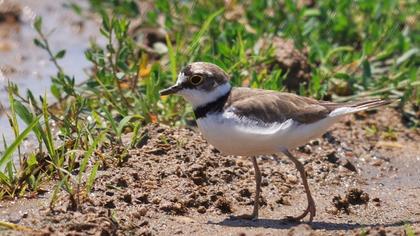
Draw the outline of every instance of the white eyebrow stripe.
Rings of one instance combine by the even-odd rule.
[[[209,70],[207,70],[203,68],[194,68],[194,74],[200,74],[209,76],[213,76],[213,73]]]

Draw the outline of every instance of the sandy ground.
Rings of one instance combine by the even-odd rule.
[[[224,156],[205,142],[196,131],[184,128],[175,129],[156,124],[147,126],[143,131],[144,139],[138,147],[129,151],[129,155],[121,165],[110,161],[100,172],[92,192],[78,210],[71,209],[67,195],[64,193],[52,212],[49,208],[49,193],[36,199],[25,199],[12,202],[4,201],[0,203],[0,219],[29,227],[31,233],[84,235],[88,234],[121,235],[302,235],[405,235],[407,228],[420,234],[420,152],[418,146],[420,139],[418,130],[408,129],[403,126],[396,111],[388,108],[376,113],[366,113],[347,119],[333,127],[330,133],[293,152],[305,163],[311,189],[317,205],[317,215],[312,223],[299,223],[287,221],[286,217],[300,214],[307,205],[301,181],[292,163],[282,156],[278,164],[269,155],[258,158],[263,177],[260,218],[256,221],[238,220],[230,217],[252,211],[254,187],[253,168],[250,160],[244,157]],[[20,234],[16,231],[0,231],[1,234]],[[365,127],[377,127],[375,134]]]

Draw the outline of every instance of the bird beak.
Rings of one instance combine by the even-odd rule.
[[[159,92],[160,94],[160,96],[164,96],[168,95],[175,94],[183,88],[179,85],[176,84],[168,88],[164,89]]]

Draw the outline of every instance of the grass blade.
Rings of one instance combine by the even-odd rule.
[[[40,117],[38,117],[32,121],[28,126],[21,134],[17,136],[13,143],[5,150],[4,154],[0,160],[0,168],[6,163],[8,163],[11,159],[12,155],[16,149],[23,141],[29,134],[34,128],[38,124]]]
[[[46,95],[44,95],[42,106],[43,116],[44,116],[45,128],[45,144],[50,155],[52,159],[55,163],[57,163],[56,156],[51,129],[49,123],[49,119],[48,106],[46,100]]]
[[[177,71],[176,56],[176,52],[175,52],[171,41],[168,34],[167,36],[166,34],[166,42],[168,49],[169,56],[170,68],[172,79],[172,80],[174,83],[177,79]]]
[[[94,182],[96,178],[97,173],[99,166],[99,161],[97,161],[93,167],[90,174],[86,184],[86,191],[88,194],[91,190],[93,186]]]
[[[219,15],[224,12],[224,10],[226,9],[222,8],[220,9],[209,16],[203,24],[203,25],[198,33],[194,36],[190,46],[187,51],[187,55],[194,51],[199,45],[200,41],[203,36],[208,30],[211,24],[215,18]]]
[[[80,167],[78,177],[78,181],[80,184],[82,176],[82,175],[85,170],[90,157],[91,157],[93,153],[96,149],[99,144],[101,143],[105,136],[106,131],[102,131],[94,141],[93,143],[85,153],[82,161],[80,165]]]
[[[118,127],[117,128],[117,134],[120,139],[121,137],[122,132],[124,128],[125,127],[126,127],[129,122],[134,118],[139,119],[143,119],[143,117],[139,115],[129,115],[131,116],[127,116],[122,119],[119,123]]]

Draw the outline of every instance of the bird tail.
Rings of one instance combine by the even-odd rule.
[[[335,103],[325,104],[325,106],[331,109],[331,111],[329,115],[330,117],[334,117],[341,116],[366,110],[382,106],[387,105],[393,102],[394,101],[390,100],[374,99],[376,100],[361,101],[348,103],[340,104]]]

